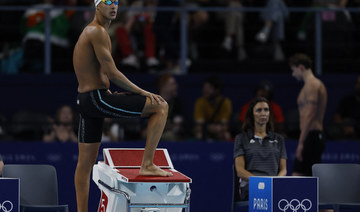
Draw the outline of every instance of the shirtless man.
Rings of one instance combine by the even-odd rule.
[[[118,0],[94,0],[96,11],[93,21],[86,26],[80,36],[74,49],[73,59],[73,63],[78,83],[78,96],[77,103],[80,111],[79,130],[79,154],[78,161],[75,173],[75,185],[76,191],[78,212],[88,212],[88,205],[90,174],[93,166],[96,161],[101,139],[104,117],[114,118],[125,117],[149,117],[146,142],[142,163],[139,175],[171,176],[172,174],[161,169],[153,164],[153,160],[154,154],[166,123],[168,111],[168,104],[161,96],[151,93],[140,88],[127,79],[116,67],[111,54],[111,42],[108,33],[108,29],[111,21],[115,19],[118,8]],[[116,92],[112,93],[109,91],[110,81],[119,87],[129,92],[125,94]]]
[[[317,78],[314,75],[312,71],[312,61],[307,55],[301,54],[296,54],[290,58],[290,66],[292,70],[292,76],[298,80],[304,82],[304,85],[299,94],[297,101],[299,111],[300,123],[300,135],[296,152],[296,157],[294,162],[293,171],[293,176],[312,176],[312,164],[321,162],[321,155],[325,148],[325,143],[323,131],[323,122],[327,101],[327,93],[325,85]]]

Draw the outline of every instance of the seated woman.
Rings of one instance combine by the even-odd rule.
[[[272,120],[270,104],[268,100],[262,97],[256,97],[250,104],[248,109],[242,126],[243,132],[236,136],[234,146],[234,154],[236,174],[240,178],[239,182],[240,186],[239,190],[240,194],[240,201],[248,201],[249,195],[248,182],[250,176],[286,176],[287,172],[286,167],[286,162],[287,156],[284,138],[280,135],[274,132],[273,122]]]

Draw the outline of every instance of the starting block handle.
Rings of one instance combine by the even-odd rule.
[[[126,200],[127,199],[128,204],[130,204],[130,196],[125,192],[121,190],[113,188],[108,185],[102,181],[100,180],[98,180],[98,183],[106,188],[111,191],[122,195],[125,196]]]

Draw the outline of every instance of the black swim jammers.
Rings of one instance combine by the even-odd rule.
[[[135,117],[140,117],[145,104],[146,98],[145,96],[134,94],[111,94],[105,89],[99,89],[84,93],[79,93],[77,99],[77,103],[79,110],[80,115],[79,124],[78,138],[79,142],[84,143],[93,143],[100,142],[102,134],[104,118],[112,118]]]

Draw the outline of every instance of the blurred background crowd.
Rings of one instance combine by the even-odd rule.
[[[357,71],[359,66],[359,54],[358,50],[359,40],[360,13],[358,0],[304,0],[300,1],[286,0],[119,0],[119,13],[109,32],[113,43],[113,55],[118,66],[125,71],[129,70],[144,73],[157,73],[163,71],[180,73],[180,50],[185,47],[186,63],[189,72],[207,72],[216,71],[220,68],[226,72],[259,72],[269,69],[274,72],[286,72],[287,56],[297,52],[303,52],[315,58],[316,46],[321,43],[323,69],[328,73],[346,72],[353,73]],[[0,37],[1,73],[44,73],[44,46],[46,33],[50,33],[51,55],[51,73],[72,72],[72,49],[84,26],[92,20],[94,9],[92,0],[20,0],[14,1],[0,0],[0,24],[2,31]],[[181,28],[182,14],[180,8],[186,11],[185,20],[185,29]],[[186,46],[182,46],[181,30],[186,30]],[[50,32],[46,31],[46,8],[48,9]],[[317,29],[317,21],[321,24],[321,29]],[[317,30],[321,31],[318,39]],[[317,9],[324,9],[316,13]]]

